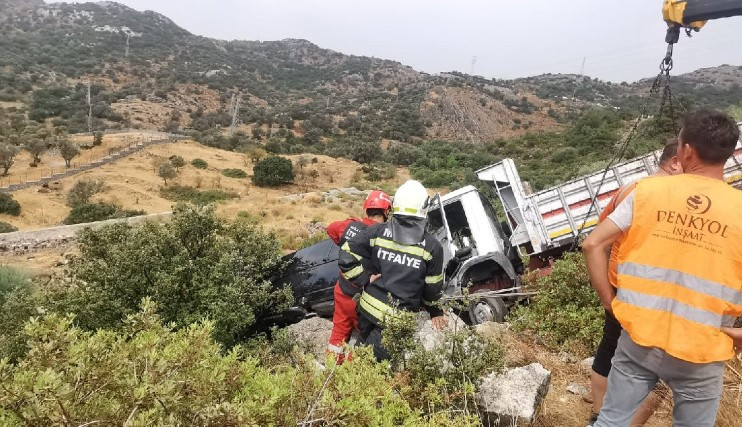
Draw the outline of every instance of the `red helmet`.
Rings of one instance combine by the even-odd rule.
[[[363,206],[364,211],[371,209],[381,209],[385,211],[391,209],[392,203],[390,198],[387,194],[382,191],[378,190],[373,190],[366,199]]]

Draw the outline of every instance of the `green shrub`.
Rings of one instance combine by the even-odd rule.
[[[274,291],[267,277],[281,264],[277,240],[274,236],[243,222],[227,223],[217,218],[212,207],[203,208],[178,206],[171,222],[166,224],[150,223],[135,226],[117,224],[94,230],[87,229],[79,234],[78,243],[80,255],[73,258],[69,263],[70,285],[60,284],[60,294],[49,298],[59,312],[76,314],[78,324],[88,329],[117,328],[125,317],[136,312],[138,303],[146,296],[158,303],[160,313],[166,322],[174,322],[181,327],[208,317],[215,321],[215,338],[229,347],[247,336],[259,315],[280,310],[290,299],[286,290]]]
[[[205,160],[198,158],[191,161],[191,165],[196,168],[199,169],[205,169],[208,167],[208,163]]]
[[[179,169],[185,165],[185,161],[182,156],[174,155],[169,157],[170,164],[177,170],[175,171],[179,171]]]
[[[292,162],[288,159],[277,156],[269,156],[256,163],[253,170],[254,174],[252,179],[255,184],[259,186],[268,186],[266,187],[278,186],[293,182],[294,175]]]
[[[366,175],[366,179],[370,181],[375,182],[395,178],[397,170],[395,166],[391,164],[387,163],[374,163],[370,164],[361,166],[363,171]]]
[[[516,329],[533,331],[554,348],[565,348],[575,353],[586,355],[593,351],[601,338],[604,313],[602,306],[590,283],[584,258],[580,253],[566,253],[561,260],[556,261],[550,275],[534,279],[534,283],[529,285],[540,293],[531,299],[530,305],[517,307],[511,314]]]
[[[18,230],[19,229],[11,224],[4,222],[0,222],[0,234],[7,233],[15,232],[18,231]]]
[[[23,325],[28,321],[29,317],[35,314],[32,286],[30,276],[26,272],[12,267],[0,266],[0,358],[7,357],[13,360],[25,354],[26,348],[25,338],[23,332]]]
[[[312,359],[297,356],[295,365],[284,364],[274,368],[266,367],[255,357],[237,349],[224,353],[223,348],[211,339],[215,329],[214,322],[203,322],[174,330],[163,324],[155,313],[162,310],[145,300],[142,311],[129,316],[122,331],[102,330],[93,332],[78,328],[72,318],[50,315],[29,323],[25,328],[30,348],[27,358],[18,364],[0,363],[0,422],[9,427],[35,425],[86,425],[105,419],[106,425],[277,426],[296,426],[311,420],[324,420],[321,425],[346,425],[369,426],[403,425],[413,427],[436,425],[451,427],[477,426],[475,420],[457,411],[441,411],[429,417],[410,407],[386,364],[376,364],[364,348],[356,352],[353,362],[320,370]]]
[[[78,205],[73,208],[68,216],[64,219],[63,223],[69,225],[94,222],[107,220],[113,218],[116,214],[118,210],[115,206],[109,204],[99,203],[91,204],[90,202],[86,204]]]
[[[238,197],[237,194],[220,190],[207,190],[201,191],[195,188],[188,186],[173,185],[169,187],[165,187],[160,190],[160,195],[165,199],[178,202],[187,202],[199,205],[205,205],[231,199]]]
[[[0,192],[0,214],[8,214],[14,216],[19,216],[21,212],[21,206],[11,195],[6,193]]]
[[[223,175],[230,178],[246,178],[247,174],[244,170],[232,168],[227,168],[229,169],[224,169],[222,172]]]

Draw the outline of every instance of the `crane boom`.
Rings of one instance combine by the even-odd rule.
[[[705,25],[706,21],[711,20],[742,15],[742,0],[664,0],[663,11],[663,17],[670,27],[682,27],[698,31]]]

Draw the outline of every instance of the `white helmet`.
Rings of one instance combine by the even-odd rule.
[[[424,219],[427,217],[427,210],[429,203],[429,199],[427,191],[423,185],[419,182],[414,180],[409,180],[400,187],[395,194],[393,202],[393,215],[398,216],[406,216]]]

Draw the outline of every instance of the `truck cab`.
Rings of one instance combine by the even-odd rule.
[[[481,323],[487,321],[503,321],[508,306],[517,300],[509,295],[519,291],[519,277],[522,267],[517,250],[513,247],[492,206],[486,198],[473,186],[468,186],[436,198],[428,213],[428,231],[440,241],[444,248],[445,282],[444,293],[446,297],[455,298],[468,294],[474,297],[468,314],[472,323]],[[479,298],[476,294],[488,293],[486,297]]]

